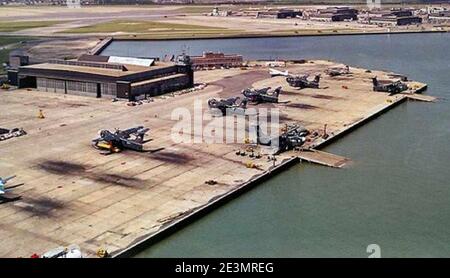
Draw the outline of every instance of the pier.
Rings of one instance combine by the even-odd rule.
[[[302,151],[298,153],[298,158],[299,156],[300,161],[305,161],[322,165],[337,168],[341,168],[348,164],[351,160],[348,158],[329,153],[317,150],[311,150],[309,151]]]
[[[429,102],[435,102],[437,99],[435,97],[431,96],[423,95],[415,93],[416,94],[412,94],[406,95],[409,99],[420,101]]]
[[[328,68],[340,65],[329,61],[314,60],[303,64],[288,63],[286,70],[293,74],[310,73],[322,73],[319,89],[298,89],[290,87],[282,76],[271,77],[263,63],[253,62],[246,70],[238,68],[195,72],[195,83],[205,83],[207,87],[190,92],[160,96],[136,106],[128,106],[127,102],[27,90],[0,91],[0,114],[2,127],[23,127],[28,135],[0,142],[0,176],[17,175],[17,181],[25,184],[13,191],[22,199],[0,205],[0,234],[4,243],[0,248],[0,257],[28,257],[35,253],[40,254],[55,247],[78,244],[87,256],[94,257],[99,248],[104,248],[114,256],[129,256],[140,247],[155,241],[282,170],[303,160],[339,168],[347,164],[351,158],[325,153],[319,149],[404,101],[427,86],[418,82],[405,93],[393,95],[372,90],[371,77],[376,76],[381,79],[389,79],[389,73],[350,67],[350,75],[331,77],[323,73]],[[201,100],[206,113],[208,99],[238,96],[241,90],[251,86],[258,88],[266,86],[282,86],[279,103],[253,105],[249,107],[281,108],[280,122],[284,124],[299,123],[317,136],[305,143],[301,150],[288,151],[276,156],[276,161],[269,160],[265,154],[259,158],[237,155],[235,151],[249,147],[245,142],[232,144],[174,143],[170,136],[172,126],[177,122],[171,119],[171,111],[182,106],[192,112],[195,100]],[[101,129],[127,128],[134,125],[143,125],[150,128],[150,140],[145,146],[150,151],[143,153],[129,151],[105,156],[89,144]],[[37,116],[41,109],[44,117]]]
[[[88,52],[88,54],[93,55],[100,55],[103,50],[113,42],[113,37],[107,37],[102,40],[93,48]]]

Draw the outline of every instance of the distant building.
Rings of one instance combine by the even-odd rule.
[[[268,67],[286,67],[286,61],[268,61],[264,64]]]
[[[315,13],[311,14],[310,17],[311,20],[331,22],[346,21],[350,21],[357,20],[358,18],[358,10],[353,8],[345,7],[327,7],[329,8],[319,10]]]
[[[240,55],[231,54],[227,55],[223,53],[217,52],[218,53],[210,52],[204,52],[202,56],[191,56],[191,60],[192,66],[195,69],[225,67],[240,67],[243,63],[243,57]]]
[[[381,17],[378,17],[370,18],[369,21],[371,24],[375,24],[389,26],[400,26],[416,24],[420,24],[422,23],[422,19],[421,17],[413,16],[400,17],[394,16],[385,16]]]
[[[285,9],[281,9],[279,10],[272,10],[262,11],[258,11],[256,15],[257,18],[274,18],[278,19],[291,18],[301,17],[303,13],[299,10]]]
[[[369,11],[367,15],[370,17],[387,17],[391,16],[402,17],[413,16],[413,12],[410,10],[395,10],[389,9],[391,10],[373,10]]]
[[[274,8],[250,8],[246,9],[243,9],[238,12],[234,12],[233,15],[237,16],[241,16],[259,18],[270,18],[277,19],[294,18],[301,17],[304,13],[300,10],[296,9]]]
[[[218,7],[214,7],[212,11],[209,15],[212,16],[224,16],[224,17],[232,15],[232,12],[230,10],[226,10],[220,11]]]
[[[13,85],[21,87],[34,87],[40,91],[63,94],[70,94],[97,97],[123,98],[132,100],[149,97],[193,86],[193,74],[190,64],[157,62],[153,59],[110,56],[83,55],[78,60],[55,60],[44,63],[18,67],[17,71],[12,69],[9,76],[16,76],[16,80],[11,80]]]
[[[429,16],[428,18],[430,22],[441,24],[439,23],[450,23],[450,11],[439,11],[441,12],[433,13],[429,14]]]
[[[418,16],[415,16],[415,10],[411,9],[380,9],[378,10],[371,10],[366,13],[359,16],[359,21],[362,23],[374,24],[384,26],[399,26],[415,24],[422,24],[422,18]]]
[[[449,9],[447,7],[439,6],[428,6],[426,9],[426,13],[429,14],[433,14],[446,11]]]

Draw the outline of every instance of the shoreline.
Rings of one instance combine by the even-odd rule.
[[[412,31],[376,32],[358,32],[336,33],[328,33],[306,34],[253,34],[233,35],[217,36],[195,37],[188,37],[166,38],[140,38],[139,36],[131,37],[122,37],[120,36],[116,37],[112,36],[112,41],[168,41],[201,40],[233,39],[265,38],[298,37],[311,37],[334,36],[349,36],[372,35],[379,35],[402,34],[418,34],[422,33],[426,34],[433,33],[449,33],[450,30],[410,30]]]
[[[112,258],[128,258],[133,256],[154,244],[173,234],[223,205],[235,199],[262,183],[281,173],[291,167],[298,164],[301,160],[296,156],[283,160],[281,163],[259,175],[240,185],[236,188],[222,195],[217,197],[204,206],[198,209],[174,222],[169,224],[154,234],[147,236],[136,242],[136,243],[129,247],[111,255]]]

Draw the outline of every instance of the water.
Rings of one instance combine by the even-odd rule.
[[[449,99],[450,77],[450,59],[448,53],[450,34],[401,34],[395,35],[238,39],[153,42],[114,42],[105,50],[104,54],[140,56],[160,56],[170,53],[179,53],[181,49],[188,49],[190,54],[199,54],[204,50],[243,54],[247,59],[288,58],[314,58],[331,59],[357,66],[395,71],[429,84],[427,94],[443,98],[437,103],[407,102],[384,114],[326,148],[330,152],[352,158],[354,165],[347,169],[334,169],[306,164],[295,166],[262,184],[140,253],[137,257],[367,257],[366,247],[373,242],[381,246],[381,257],[450,257],[450,177],[449,164],[450,112]]]

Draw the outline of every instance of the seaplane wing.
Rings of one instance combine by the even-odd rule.
[[[5,184],[10,180],[14,179],[16,176],[17,175],[15,175],[5,178],[2,179],[1,177],[0,180],[1,180],[3,184]]]
[[[272,77],[279,76],[287,76],[289,75],[288,70],[284,71],[285,72],[281,71],[275,69],[269,68],[269,72]]]

